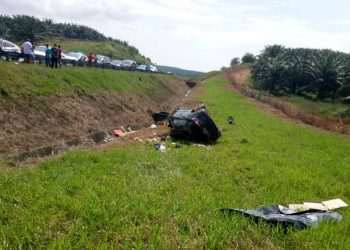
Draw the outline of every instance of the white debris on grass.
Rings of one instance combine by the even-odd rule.
[[[289,204],[289,209],[295,212],[301,212],[313,210],[326,211],[327,211],[349,206],[342,200],[340,199],[334,199],[332,200],[324,201],[320,203],[310,202],[303,202],[303,204]]]

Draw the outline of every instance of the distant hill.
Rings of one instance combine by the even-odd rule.
[[[169,66],[165,66],[159,65],[157,67],[159,71],[165,72],[169,72],[174,74],[178,76],[189,77],[194,78],[199,76],[205,73],[203,72],[188,70],[183,69]]]

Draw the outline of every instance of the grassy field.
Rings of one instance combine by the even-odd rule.
[[[323,223],[319,227],[300,231],[291,228],[286,231],[280,227],[273,227],[263,222],[256,223],[242,216],[223,216],[218,209],[227,207],[252,208],[267,205],[296,203],[306,201],[319,201],[339,197],[350,203],[350,144],[348,139],[326,133],[298,127],[266,114],[229,89],[226,79],[218,76],[212,78],[205,84],[202,99],[207,105],[215,121],[223,130],[222,136],[214,146],[207,148],[185,145],[180,148],[172,148],[168,141],[169,152],[163,153],[155,150],[152,143],[142,143],[132,146],[111,149],[105,152],[72,152],[34,167],[26,167],[18,169],[4,168],[0,170],[0,248],[50,248],[54,249],[85,248],[144,248],[163,249],[186,248],[195,249],[202,248],[277,249],[282,248],[301,249],[349,249],[350,209],[341,210],[344,220],[338,223]],[[225,120],[231,114],[235,119],[236,125],[228,125]]]
[[[56,95],[63,94],[70,94],[85,93],[103,91],[133,91],[139,93],[143,93],[146,91],[152,91],[163,86],[165,80],[169,80],[172,76],[157,74],[147,74],[135,72],[117,71],[109,69],[85,68],[68,66],[57,69],[46,68],[44,65],[30,65],[21,63],[17,64],[0,61],[0,97],[13,98],[21,98],[52,94]]]

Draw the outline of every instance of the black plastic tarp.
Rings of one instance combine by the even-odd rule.
[[[229,208],[221,209],[222,212],[233,213],[241,213],[250,216],[264,219],[269,222],[276,223],[282,223],[288,225],[292,225],[297,228],[302,229],[308,227],[317,226],[322,221],[342,221],[342,216],[336,212],[330,211],[311,211],[295,213],[288,208],[280,205],[273,205],[271,206],[263,207],[256,209],[247,210],[243,209],[237,209]]]

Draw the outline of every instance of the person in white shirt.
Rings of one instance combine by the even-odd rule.
[[[23,49],[24,56],[25,62],[29,63],[29,62],[33,56],[33,47],[28,38],[27,41],[23,43],[22,47]]]

